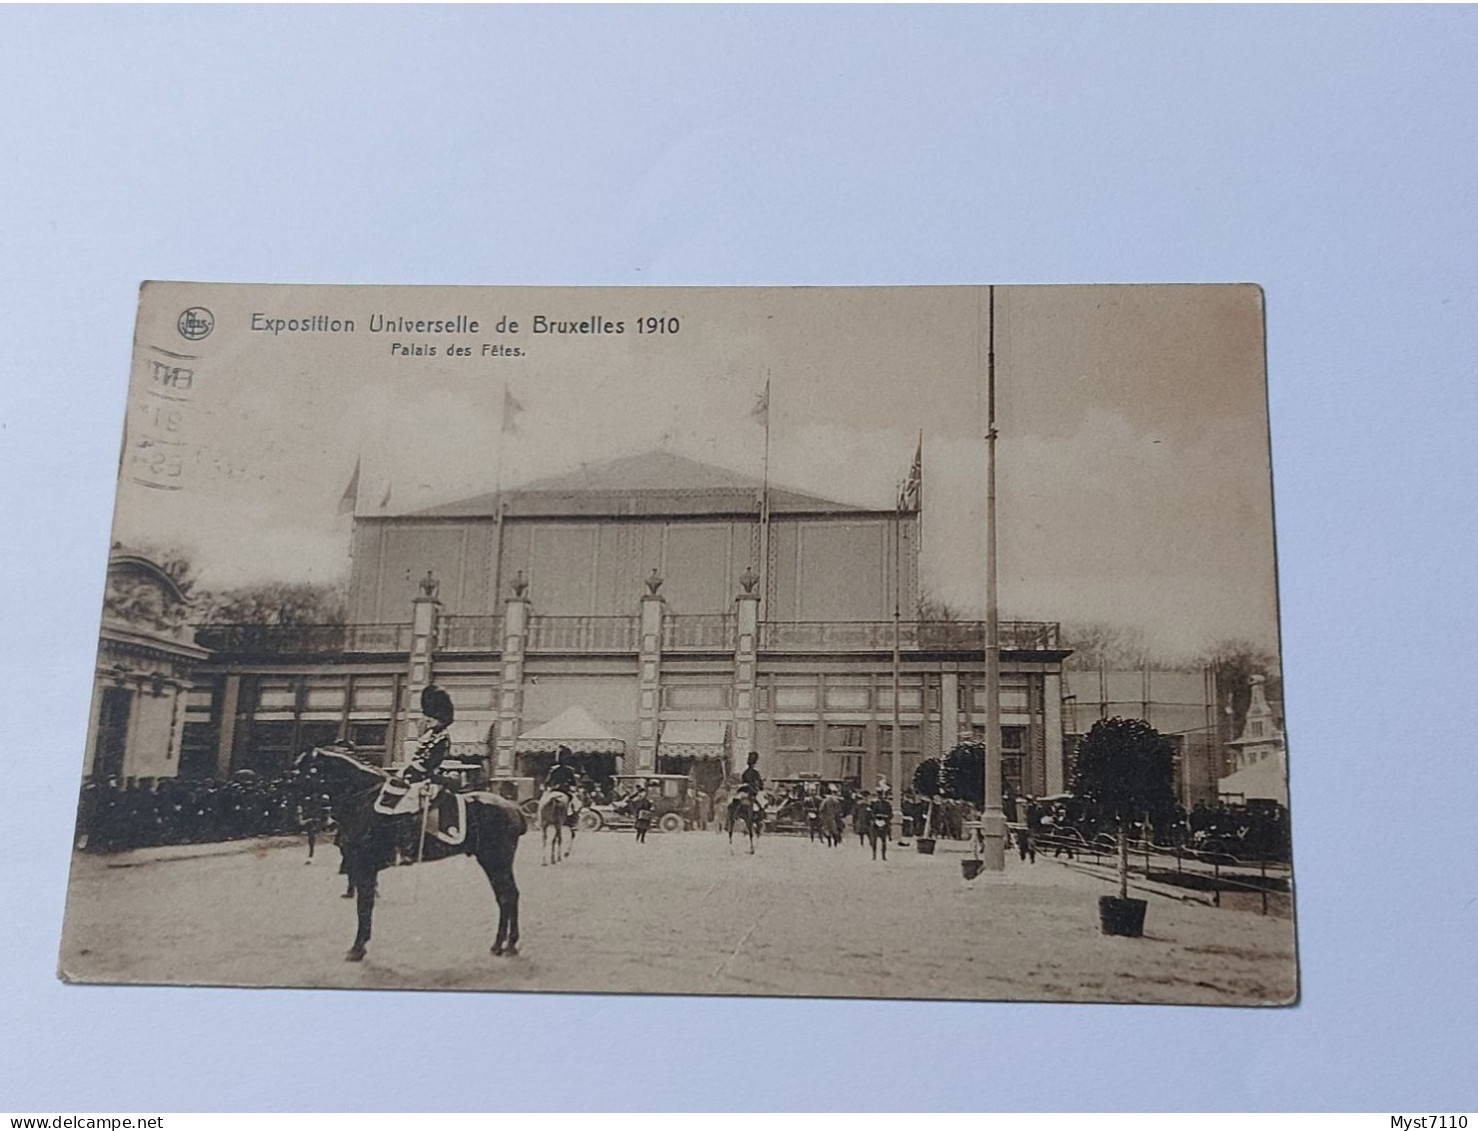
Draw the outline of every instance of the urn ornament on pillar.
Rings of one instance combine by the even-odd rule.
[[[745,594],[753,594],[759,579],[752,565],[748,565],[739,580]]]
[[[660,574],[658,569],[654,567],[649,576],[644,580],[650,596],[654,597],[658,596],[659,591],[665,579]]]
[[[527,592],[528,586],[528,582],[522,570],[518,570],[510,585],[515,598],[522,600]]]

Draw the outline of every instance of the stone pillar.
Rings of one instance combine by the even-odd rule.
[[[521,570],[512,583],[513,595],[506,600],[501,659],[501,680],[499,693],[495,759],[495,773],[500,776],[511,776],[515,770],[515,743],[521,724],[522,687],[531,607],[526,595],[527,585]]]
[[[940,716],[940,735],[941,749],[939,755],[941,760],[958,744],[960,736],[959,685],[959,676],[957,671],[944,671],[941,675]]]
[[[441,606],[438,596],[439,584],[430,570],[420,583],[420,591],[413,601],[411,639],[405,707],[407,723],[402,741],[400,763],[408,762],[414,753],[419,736],[417,727],[410,725],[418,711],[421,692],[432,682]]]
[[[1062,741],[1063,736],[1062,713],[1062,678],[1060,674],[1046,674],[1045,679],[1044,704],[1044,729],[1046,773],[1046,793],[1051,796],[1064,792],[1066,787],[1066,769]]]
[[[230,778],[240,709],[240,696],[241,678],[239,674],[232,673],[225,676],[219,711],[215,775],[220,781]]]
[[[751,568],[740,579],[746,590],[736,596],[736,630],[733,719],[732,773],[739,774],[745,769],[748,751],[755,749],[756,731],[756,703],[759,595],[753,591],[757,581]]]
[[[649,591],[641,598],[639,657],[638,747],[635,769],[637,773],[655,773],[660,709],[660,676],[664,601],[658,593],[663,580],[655,568],[645,582]]]

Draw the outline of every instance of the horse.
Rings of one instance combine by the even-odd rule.
[[[748,853],[755,854],[755,841],[761,820],[760,812],[756,799],[747,792],[740,792],[733,797],[728,806],[726,825],[731,852],[736,821],[742,817],[748,839]]]
[[[466,826],[462,843],[454,847],[425,832],[421,817],[414,813],[386,815],[376,811],[375,804],[383,785],[392,776],[385,770],[363,762],[347,750],[317,747],[297,758],[296,768],[322,782],[339,828],[338,838],[350,889],[357,900],[357,932],[345,961],[363,961],[370,939],[378,873],[395,862],[398,845],[410,839],[422,861],[429,862],[467,854],[476,859],[490,883],[500,913],[491,954],[516,956],[519,939],[519,892],[512,869],[518,841],[527,829],[527,821],[514,803],[489,793],[465,794]]]
[[[836,847],[842,842],[843,828],[840,799],[835,794],[829,794],[821,799],[818,815],[823,842],[829,846]]]
[[[573,807],[568,796],[558,789],[546,791],[539,801],[538,817],[541,834],[541,865],[558,863],[560,859],[568,857],[573,848],[574,827],[570,819],[573,813]],[[568,848],[564,848],[564,834],[567,827],[570,831],[570,844]],[[549,838],[551,828],[554,833],[552,844]]]

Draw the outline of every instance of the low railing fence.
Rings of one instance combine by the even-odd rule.
[[[196,631],[196,643],[216,654],[230,656],[323,656],[350,653],[406,653],[410,649],[411,625],[407,623],[376,624],[357,623],[337,625],[263,625],[239,624],[199,626]]]
[[[504,617],[489,615],[450,615],[442,618],[438,625],[438,650],[450,652],[498,652],[502,648],[500,639],[504,622]]]
[[[1259,895],[1261,915],[1269,912],[1269,896],[1291,893],[1292,867],[1286,861],[1242,859],[1223,852],[1208,851],[1181,845],[1155,845],[1138,838],[1128,844],[1129,873],[1151,883],[1210,893],[1212,906],[1222,906],[1222,892],[1239,892]],[[1031,848],[1041,854],[1051,851],[1054,857],[1067,856],[1070,861],[1091,858],[1092,866],[1109,870],[1105,878],[1112,878],[1118,867],[1118,844],[1107,833],[1088,840],[1072,830],[1061,833],[1036,833],[1031,836]],[[1012,829],[1013,840],[1021,831]]]
[[[808,652],[889,651],[896,645],[903,651],[974,650],[984,647],[981,622],[882,621],[868,622],[833,622],[769,621],[760,623],[760,649],[775,652]],[[231,656],[308,656],[350,653],[408,653],[411,645],[410,623],[354,623],[338,625],[204,625],[197,628],[196,641],[210,651]],[[634,652],[638,650],[639,618],[635,616],[538,616],[529,619],[527,648],[536,652]],[[736,644],[736,617],[732,614],[677,614],[664,617],[662,646],[665,651],[732,651]],[[438,624],[437,649],[452,652],[498,652],[502,647],[503,617],[495,615],[446,615]],[[1049,650],[1059,647],[1059,628],[1052,622],[1001,622],[999,636],[1001,650]]]
[[[530,618],[527,650],[531,652],[570,652],[577,653],[638,652],[639,618],[630,616],[535,616]]]
[[[902,650],[979,650],[985,647],[985,622],[977,621],[908,621],[842,622],[767,621],[761,624],[761,649],[773,651],[836,651],[859,650],[888,651],[896,645]],[[1003,621],[998,623],[998,648],[1009,651],[1041,651],[1060,649],[1060,625],[1055,622]]]
[[[675,614],[663,619],[662,647],[664,651],[733,651],[736,643],[736,618],[730,614]]]

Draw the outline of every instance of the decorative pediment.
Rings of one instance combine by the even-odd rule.
[[[187,640],[193,635],[186,623],[190,610],[190,605],[173,581],[155,564],[141,557],[116,555],[110,559],[104,602],[104,619],[125,625],[137,632],[155,634],[177,640]]]

